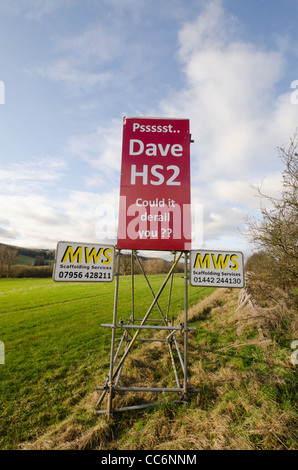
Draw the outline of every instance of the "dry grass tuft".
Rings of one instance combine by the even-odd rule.
[[[100,450],[105,449],[105,447],[113,438],[113,431],[109,423],[105,421],[101,421],[100,423],[90,430],[81,436],[76,445],[76,449],[81,450],[91,450],[96,448]]]

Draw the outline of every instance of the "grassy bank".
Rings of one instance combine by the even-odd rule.
[[[297,424],[297,368],[290,362],[291,348],[284,338],[277,338],[266,319],[268,312],[252,310],[248,305],[238,311],[238,290],[219,289],[190,309],[189,315],[191,324],[197,326],[197,331],[190,334],[189,355],[189,373],[191,385],[196,388],[186,404],[172,404],[172,396],[161,396],[165,404],[144,410],[116,413],[109,422],[104,416],[96,417],[93,410],[98,395],[93,392],[86,395],[62,423],[51,427],[30,445],[26,444],[25,448],[42,449],[155,450],[298,450]],[[130,358],[124,377],[126,384],[168,383],[171,379],[171,365],[169,356],[160,343],[140,346]],[[117,406],[137,404],[142,398],[139,394],[125,393],[116,395],[115,401]],[[153,402],[157,397],[151,396]]]

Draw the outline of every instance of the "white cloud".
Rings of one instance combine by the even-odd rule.
[[[100,21],[96,21],[93,25],[89,24],[81,34],[72,34],[64,37],[60,35],[55,39],[54,52],[59,56],[55,61],[38,69],[38,74],[51,80],[64,83],[71,87],[70,91],[91,92],[95,86],[99,87],[110,86],[115,80],[119,82],[119,73],[115,76],[113,65],[117,59],[120,61],[124,54],[124,45],[122,28],[120,25],[120,31],[113,28],[108,22]]]
[[[69,140],[66,146],[65,152],[69,155],[75,156],[86,162],[90,165],[91,169],[88,177],[85,181],[88,187],[100,186],[102,183],[106,184],[110,187],[119,184],[120,178],[122,135],[122,122],[119,120],[113,120],[108,127],[98,126],[95,131],[91,134],[80,135],[72,136]]]
[[[23,0],[2,0],[0,5],[0,9],[7,13],[15,15],[23,15],[30,20],[40,21],[46,16],[51,14],[57,10],[63,7],[67,6],[71,6],[75,4],[77,0],[63,0],[63,2],[60,0],[26,0],[26,2]]]
[[[104,86],[112,76],[109,72],[102,72],[98,73],[86,70],[72,58],[64,58],[59,60],[55,63],[44,68],[39,68],[39,74],[44,77],[56,81],[66,82],[69,85],[71,85],[75,88],[82,91],[92,89],[96,85]]]
[[[92,192],[64,191],[64,199],[49,198],[35,193],[20,196],[10,195],[0,195],[1,215],[0,226],[1,242],[10,243],[13,238],[16,244],[34,247],[49,248],[53,249],[59,240],[74,241],[87,241],[92,242],[103,241],[111,244],[111,238],[115,233],[116,221],[118,210],[118,192],[112,192],[101,195]],[[109,226],[114,232],[106,233],[105,228],[101,229],[101,224],[105,223],[109,219]],[[109,214],[105,213],[108,208]]]
[[[1,241],[9,244],[13,239],[15,244],[37,247],[54,248],[58,240],[83,241],[104,241],[108,243],[115,242],[120,173],[122,122],[116,119],[109,127],[99,126],[93,134],[77,135],[69,138],[61,156],[38,159],[33,158],[29,161],[11,164],[0,170],[0,202],[1,212],[0,229]],[[105,226],[108,221],[108,234]],[[74,183],[79,189],[74,190]]]
[[[158,6],[158,13],[155,4],[144,0],[116,1],[102,0],[98,5],[90,7],[92,12],[96,12],[93,17],[82,23],[83,27],[79,30],[68,27],[52,36],[50,57],[46,57],[41,65],[28,72],[43,77],[60,84],[64,93],[69,96],[91,96],[98,102],[109,99],[109,104],[122,103],[134,109],[138,106],[137,99],[143,106],[145,97],[152,95],[157,96],[162,92],[158,89],[166,89],[169,85],[168,80],[172,81],[171,72],[175,50],[175,43],[168,38],[174,37],[175,26],[177,21],[175,12],[182,10],[183,1],[167,1]],[[94,96],[95,91],[99,93],[107,92],[108,98],[102,95]],[[166,83],[162,82],[164,75],[168,77]],[[183,7],[187,12],[189,7]]]
[[[149,114],[190,118],[192,136],[196,141],[191,146],[192,174],[192,203],[204,207],[204,245],[213,248],[238,248],[238,230],[248,212],[256,210],[260,202],[251,187],[264,181],[263,192],[276,194],[280,184],[280,162],[275,148],[288,142],[298,122],[298,107],[290,102],[292,76],[289,82],[289,90],[278,91],[279,82],[285,78],[287,49],[289,42],[279,38],[279,44],[269,50],[256,44],[242,41],[239,21],[226,13],[221,0],[204,2],[206,6],[197,17],[182,26],[178,36],[179,46],[176,57],[183,73],[184,86],[160,103],[159,110],[154,109],[154,101],[147,104],[137,98],[156,85],[150,74],[152,67],[166,68],[155,45],[145,34],[153,16],[143,14],[153,8],[144,0],[130,0],[121,3],[116,0],[102,0],[106,5],[103,16],[99,15],[83,26],[80,33],[64,37],[56,33],[44,66],[39,68],[39,75],[64,84],[67,93],[90,93],[89,103],[78,100],[74,103],[80,108],[94,105],[92,117],[101,102],[118,101],[131,110],[138,107],[140,115]],[[108,118],[99,126],[95,116],[93,131],[71,136],[67,141],[61,158],[50,158],[10,165],[0,171],[1,239],[9,243],[9,238],[31,246],[53,247],[59,239],[96,241],[102,228],[101,222],[114,226],[117,216],[121,157],[122,121]],[[28,0],[25,4],[21,1],[5,2],[0,6],[31,19],[41,20],[62,6],[77,3],[54,0],[47,2]],[[157,31],[165,42],[159,45],[169,56],[173,51],[173,45],[169,46],[166,27],[165,32]],[[180,1],[174,1],[175,7],[168,15],[172,19],[180,7],[189,12]],[[147,17],[146,29],[140,33],[140,23]],[[166,7],[161,6],[163,14],[157,18],[159,28]],[[109,108],[109,116],[115,111]],[[155,103],[159,96],[156,90]],[[114,93],[117,87],[120,94]],[[132,22],[126,22],[132,16]],[[55,187],[56,193],[50,192]]]
[[[219,48],[228,41],[227,26],[230,34],[234,31],[237,24],[237,20],[231,16],[227,18],[223,8],[221,0],[214,0],[205,3],[205,7],[197,18],[193,21],[185,24],[181,29],[179,33],[180,46],[179,53],[179,58],[183,61],[203,48],[206,49],[210,47],[215,48]]]
[[[50,157],[45,158],[36,158],[29,161],[24,161],[7,165],[7,169],[0,169],[0,193],[7,193],[22,194],[34,191],[37,191],[46,186],[55,184],[61,177],[65,169],[65,163],[61,159]]]
[[[93,23],[87,25],[81,34],[70,33],[64,36],[60,35],[55,37],[53,44],[53,51],[55,59],[37,68],[37,74],[43,77],[65,85],[64,89],[65,93],[70,94],[86,93],[90,94],[95,90],[127,90],[131,85],[131,81],[151,68],[148,56],[149,46],[140,38],[132,38],[130,29],[127,24],[131,19],[126,11],[126,20],[118,17],[122,13],[117,9],[105,11],[103,15],[95,19]],[[147,50],[147,55],[144,55],[144,46]]]
[[[211,1],[196,19],[184,25],[179,34],[180,47],[179,52],[179,59],[183,67],[186,86],[161,103],[161,111],[163,115],[190,118],[192,136],[196,142],[191,145],[193,203],[200,203],[204,205],[204,242],[217,239],[227,243],[226,233],[230,233],[232,244],[237,239],[238,229],[247,213],[257,208],[259,202],[251,189],[252,184],[258,185],[266,175],[271,175],[266,180],[266,189],[275,191],[277,182],[280,177],[281,164],[278,158],[276,148],[289,140],[294,133],[298,120],[298,107],[290,103],[290,93],[278,94],[278,84],[285,74],[286,64],[284,52],[277,49],[267,50],[260,46],[237,39],[237,23],[234,18],[226,16],[221,1]]]

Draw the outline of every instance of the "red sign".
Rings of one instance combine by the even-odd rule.
[[[117,248],[122,249],[168,250],[187,251],[191,249],[191,221],[190,198],[190,144],[189,119],[151,118],[124,118],[122,156],[118,234]]]

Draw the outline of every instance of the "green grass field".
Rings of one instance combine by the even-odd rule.
[[[17,264],[29,266],[33,266],[34,264],[35,259],[36,258],[25,255],[19,255],[19,257],[17,263],[14,264]]]
[[[101,327],[101,323],[112,323],[114,291],[114,282],[105,284],[56,283],[49,279],[0,279],[0,339],[5,344],[5,364],[0,364],[0,449],[15,449],[23,442],[27,442],[42,434],[52,425],[60,422],[70,414],[78,403],[98,385],[102,383],[108,372],[109,364],[111,329]],[[143,317],[152,301],[152,296],[143,277],[135,276],[135,294],[136,316]],[[118,310],[118,318],[126,318],[130,315],[131,303],[131,277],[120,277],[120,286]],[[182,274],[175,274],[170,314],[175,317],[183,310],[184,300],[184,280]],[[207,288],[193,288],[189,285],[189,308],[214,290]],[[166,275],[156,275],[148,277],[156,293]],[[165,312],[167,308],[168,286],[158,302]],[[158,311],[154,309],[152,316]]]

